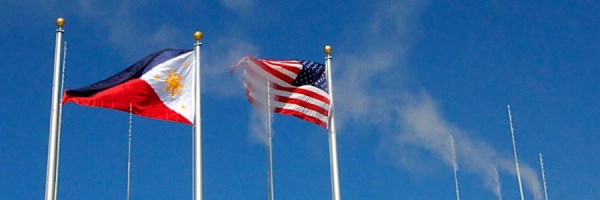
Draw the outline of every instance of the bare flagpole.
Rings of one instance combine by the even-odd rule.
[[[456,192],[456,196],[457,200],[460,200],[459,190],[457,174],[458,167],[456,159],[456,154],[454,138],[451,134],[451,143],[452,153],[453,165],[454,177]]]
[[[45,193],[45,200],[52,200],[56,199],[57,187],[57,173],[58,175],[57,166],[58,138],[60,130],[60,85],[60,70],[60,60],[61,48],[62,34],[65,32],[62,28],[66,22],[63,18],[59,18],[55,21],[58,28],[56,31],[55,58],[53,74],[52,96],[49,137],[47,164],[47,169]]]
[[[67,47],[67,43],[65,40],[64,44],[63,59],[62,65],[62,69],[61,82],[60,91],[64,91],[64,80],[66,68],[66,61]],[[56,162],[56,166],[55,170],[57,175],[59,169],[60,153],[60,141],[61,135],[60,137],[61,130],[61,126],[58,126],[57,147]],[[62,104],[59,104],[59,115],[58,120],[59,118],[59,124],[61,124],[62,118]],[[55,189],[54,193],[55,197],[54,197],[56,200],[57,191],[57,187],[53,188]],[[56,184],[58,184],[58,177],[56,177]],[[62,98],[62,92],[60,98],[61,100]]]
[[[339,176],[338,169],[337,146],[336,136],[334,112],[333,89],[332,84],[331,63],[332,55],[331,57],[332,48],[329,44],[324,47],[324,51],[326,55],[325,60],[325,64],[327,76],[328,86],[328,90],[330,97],[330,107],[328,127],[329,131],[329,139],[330,161],[331,174],[332,194],[332,200],[341,200],[340,191]]]
[[[129,121],[128,140],[128,151],[127,170],[127,188],[126,199],[129,200],[130,200],[130,190],[131,170],[131,152],[132,132],[132,103],[130,103],[129,110]]]
[[[541,170],[542,175],[544,190],[545,196],[545,200],[548,200],[547,188],[545,176],[543,161],[542,155],[540,152],[539,155]]]
[[[194,53],[195,54],[194,65],[196,67],[195,72],[195,102],[194,135],[194,148],[193,152],[194,158],[194,179],[193,183],[194,200],[202,200],[202,162],[201,160],[202,156],[201,152],[202,148],[201,137],[201,76],[200,78],[201,73],[200,46],[202,46],[201,40],[203,36],[202,32],[197,31],[193,34],[196,41],[194,45],[195,46]]]
[[[274,200],[274,192],[273,173],[273,164],[272,143],[272,130],[271,126],[272,122],[271,119],[271,115],[270,84],[267,76],[267,120],[268,148],[269,157],[268,182],[268,190],[269,194],[268,200]]]
[[[497,196],[499,200],[502,200],[501,187],[500,178],[498,170],[495,166],[494,168],[495,181],[496,187],[496,191],[495,191]]]
[[[513,146],[515,162],[518,180],[520,194],[521,200],[524,200],[524,196],[523,192],[521,179],[519,166],[518,162],[516,145],[515,140],[513,125],[512,121],[512,117],[510,109],[510,105],[508,105],[507,108],[508,108],[509,120],[511,133]]]

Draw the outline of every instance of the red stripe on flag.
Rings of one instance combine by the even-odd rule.
[[[324,128],[327,128],[327,123],[322,121],[317,118],[310,116],[304,114],[295,110],[284,109],[280,108],[276,108],[274,111],[274,112],[282,114],[295,116],[307,121],[318,125]]]
[[[286,92],[302,94],[311,97],[327,104],[330,104],[330,102],[329,98],[321,95],[321,94],[308,90],[296,87],[297,88],[285,87],[274,83],[272,87],[277,90],[286,91]]]
[[[325,116],[328,116],[328,111],[322,107],[299,99],[292,98],[281,96],[275,96],[274,98],[276,102],[277,101],[288,104],[294,104],[319,113]]]
[[[292,84],[294,81],[295,80],[282,73],[268,66],[264,63],[259,60],[252,58],[250,59],[258,66],[268,73],[278,78],[287,83]]]
[[[265,60],[263,61],[269,64],[274,65],[275,65],[282,68],[295,74],[299,74],[300,73],[302,69],[297,67],[291,66],[293,64],[300,65],[302,64],[296,61],[279,61],[269,60]],[[280,64],[281,62],[285,62],[285,64]]]
[[[120,84],[99,92],[89,97],[70,96],[66,91],[63,98],[63,104],[71,102],[84,106],[107,108],[129,112],[130,103],[133,105],[132,113],[141,116],[156,119],[177,122],[187,124],[193,124],[180,114],[172,110],[165,105],[150,85],[142,79],[133,79],[121,84]]]

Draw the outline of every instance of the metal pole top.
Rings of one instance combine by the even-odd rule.
[[[332,50],[332,47],[329,45],[325,45],[324,50],[325,53],[327,54],[331,54]]]
[[[65,19],[61,17],[59,17],[58,19],[57,17],[56,24],[59,28],[60,28],[64,26],[65,24]]]
[[[196,31],[194,34],[195,41],[196,39],[198,41],[202,39],[203,35],[203,33],[199,31]]]

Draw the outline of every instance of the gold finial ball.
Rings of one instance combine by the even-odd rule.
[[[324,48],[324,52],[327,54],[331,54],[332,50],[332,47],[330,45],[326,45]]]
[[[197,30],[194,34],[194,38],[197,40],[201,40],[203,36],[202,32],[198,31]]]
[[[59,27],[63,27],[65,23],[65,19],[61,17],[56,20],[56,25]]]

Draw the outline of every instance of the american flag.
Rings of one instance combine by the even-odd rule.
[[[254,105],[261,107],[266,107],[277,113],[288,115],[292,115],[325,128],[327,128],[328,119],[330,107],[330,97],[327,91],[327,80],[324,65],[319,63],[301,60],[282,60],[258,59],[251,57],[243,57],[232,69],[232,71],[242,66],[244,73],[244,86],[248,100]]]

